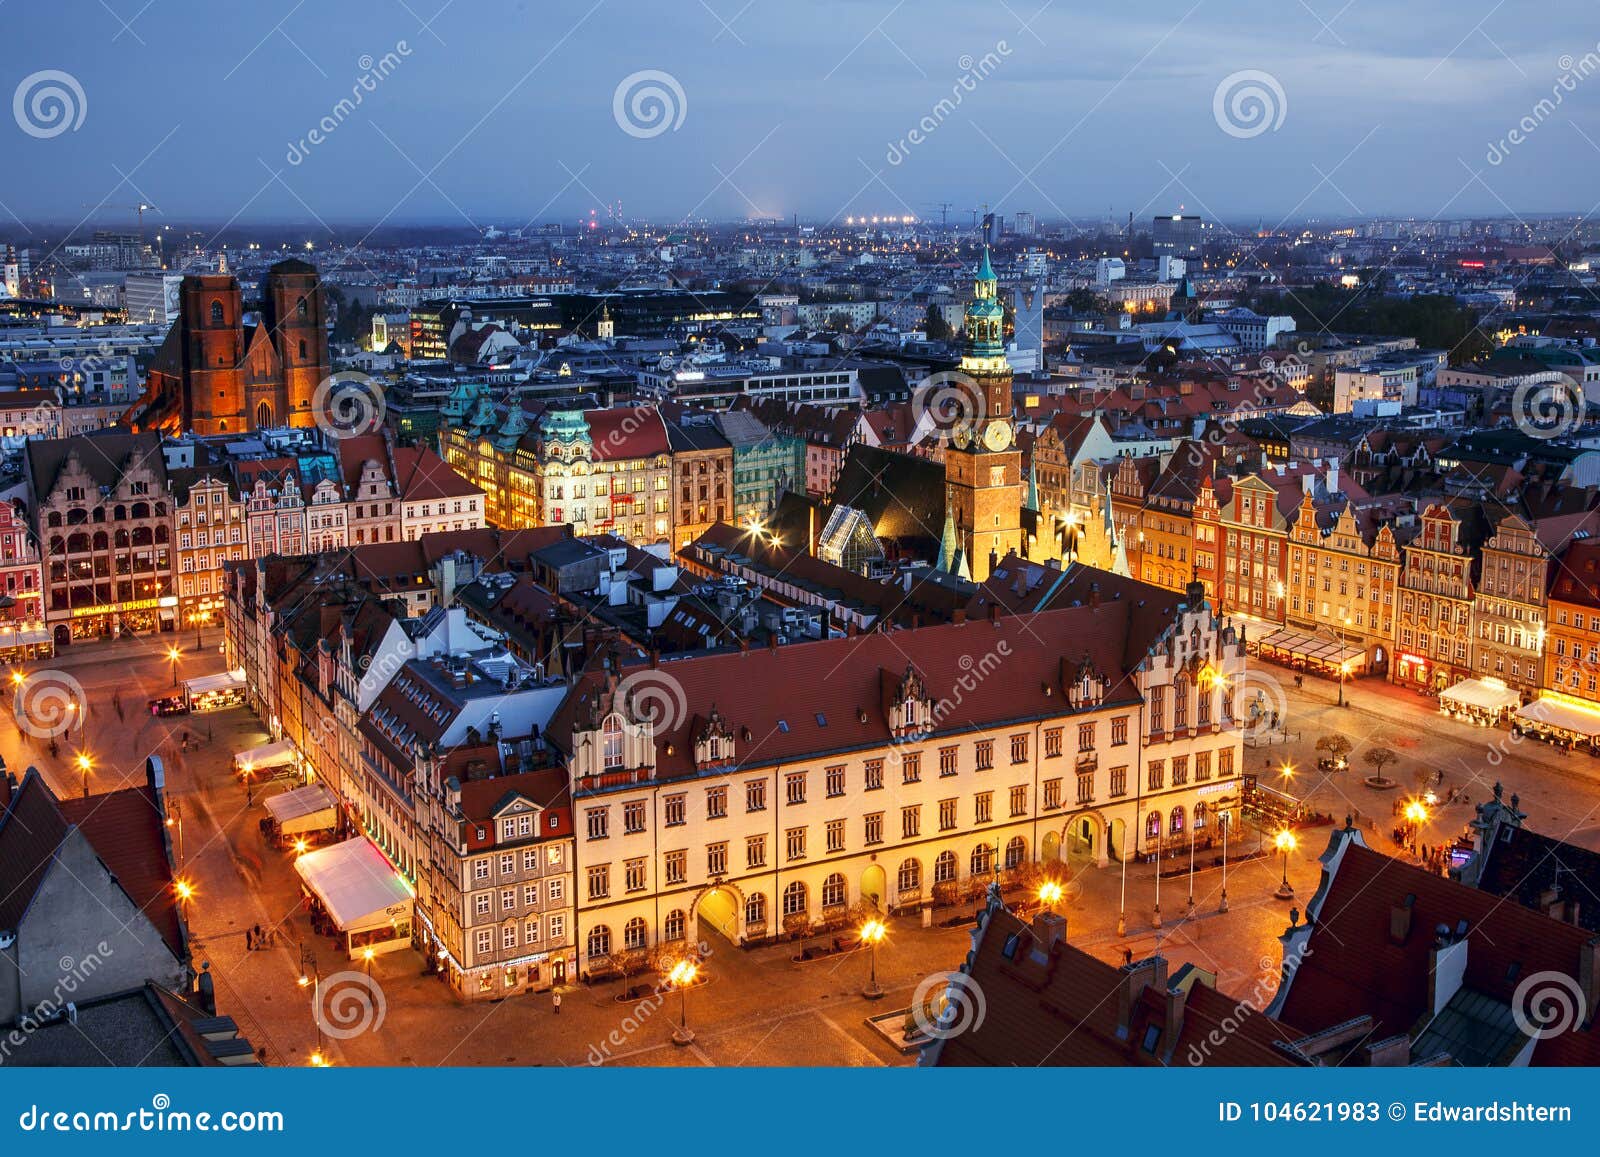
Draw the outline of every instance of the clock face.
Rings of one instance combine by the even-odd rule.
[[[952,441],[957,448],[965,449],[972,444],[973,433],[969,422],[962,422],[954,428],[951,434]]]
[[[984,436],[984,445],[991,451],[998,452],[1006,449],[1011,444],[1011,433],[1008,422],[1002,420],[996,420],[986,428]]]

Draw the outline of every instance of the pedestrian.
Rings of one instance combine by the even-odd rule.
[[[262,939],[262,927],[258,924],[253,927],[253,934],[250,946],[253,949],[260,947]]]
[[[559,991],[552,989],[552,1010],[554,1015],[559,1015],[561,1006],[561,995]]]
[[[247,950],[253,950],[254,946],[254,929],[252,928],[246,930],[246,942]]]

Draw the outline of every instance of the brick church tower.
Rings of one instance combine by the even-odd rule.
[[[236,278],[220,274],[186,275],[180,289],[180,315],[157,354],[148,374],[146,393],[129,411],[124,420],[136,430],[191,431],[202,434],[232,433],[270,426],[309,426],[314,424],[313,395],[331,371],[326,335],[324,298],[315,268],[297,259],[273,265],[262,284],[259,321],[246,325],[242,293]]]

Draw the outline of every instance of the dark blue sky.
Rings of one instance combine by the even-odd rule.
[[[949,200],[959,221],[974,204],[1087,221],[1178,208],[1236,220],[1388,213],[1449,217],[1591,209],[1600,190],[1600,14],[1592,0],[1507,0],[1162,0],[1138,5],[1029,0],[747,0],[306,1],[111,0],[53,3],[0,0],[4,90],[18,115],[0,119],[0,218],[75,222],[103,201],[94,221],[119,221],[117,205],[150,199],[172,220],[519,224],[572,217],[620,198],[625,215],[660,220],[767,213],[823,220],[854,213],[937,214],[928,203]],[[620,82],[647,69],[681,114],[666,131],[613,115]],[[82,123],[65,131],[28,101],[42,86],[77,94],[50,70],[68,74],[83,94]],[[1243,73],[1232,84],[1266,94],[1273,128],[1229,107],[1224,79]],[[394,65],[353,108],[336,108],[388,53]],[[325,117],[337,125],[319,145],[307,136]]]

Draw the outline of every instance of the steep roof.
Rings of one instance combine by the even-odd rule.
[[[393,460],[398,490],[403,501],[423,501],[447,498],[464,498],[481,495],[480,489],[457,473],[434,450],[420,447],[394,447]]]

